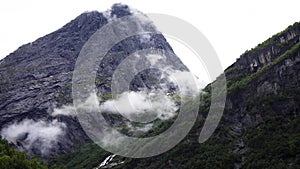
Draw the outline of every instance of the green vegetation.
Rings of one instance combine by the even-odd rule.
[[[250,169],[258,169],[262,168],[267,169],[300,168],[300,159],[297,155],[300,153],[299,149],[300,143],[300,133],[299,135],[300,127],[300,119],[299,117],[289,122],[290,119],[285,119],[281,116],[277,115],[271,118],[270,118],[267,124],[261,126],[259,130],[255,128],[248,131],[246,137],[248,138],[247,145],[250,149],[246,156],[247,161],[244,165],[245,168]]]
[[[234,73],[239,70],[237,69],[239,68],[233,67],[231,67],[225,70],[226,75],[228,73]]]
[[[91,169],[98,166],[110,153],[109,153],[102,149],[97,145],[93,143],[88,143],[86,144],[81,146],[73,153],[62,155],[55,159],[50,162],[52,168],[56,168],[65,169],[63,168],[72,169]]]
[[[244,137],[245,139],[245,143],[249,150],[246,154],[245,158],[247,159],[243,167],[247,169],[258,169],[262,168],[267,169],[279,169],[288,168],[293,169],[300,168],[300,159],[299,155],[300,151],[300,119],[299,115],[295,115],[300,112],[292,112],[288,109],[297,107],[300,101],[300,89],[291,89],[282,94],[258,98],[254,98],[248,101],[245,106],[246,110],[254,115],[260,115],[263,120],[258,126],[249,128]]]
[[[23,152],[18,151],[13,148],[9,146],[8,142],[0,138],[0,168],[3,169],[47,169],[47,167],[36,159],[37,158],[31,159]]]

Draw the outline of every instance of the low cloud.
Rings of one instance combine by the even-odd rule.
[[[76,110],[74,106],[66,105],[65,105],[60,108],[55,108],[52,113],[51,115],[54,116],[60,115],[71,116],[75,116],[75,112]]]
[[[91,94],[87,99],[85,102],[81,103],[78,105],[77,106],[78,109],[84,110],[88,112],[97,112],[98,110],[99,101],[97,95],[93,94]],[[51,114],[54,117],[59,115],[72,116],[76,116],[76,107],[72,105],[63,105],[63,106],[59,108],[55,108]]]
[[[138,131],[143,132],[147,132],[153,128],[153,123],[150,123],[143,126],[134,126],[129,122],[128,121],[127,125],[130,129],[131,131],[136,132]]]
[[[165,120],[172,118],[176,115],[176,112],[179,108],[171,97],[164,94],[156,91],[149,93],[142,91],[135,92],[134,90],[129,92],[125,92],[120,95],[115,99],[108,100],[100,105],[100,110],[105,112],[114,113],[119,113],[132,120],[139,122],[148,122],[158,118],[158,119]]]
[[[159,60],[164,59],[163,56],[156,54],[149,54],[147,57],[147,58],[151,64],[152,65],[158,64],[157,63]]]
[[[99,105],[99,101],[97,96],[93,94],[89,97],[88,97],[86,101],[76,107],[80,109],[89,112],[97,112],[99,111],[107,113],[120,114],[134,121],[139,122],[147,122],[152,121],[156,119],[167,120],[174,117],[179,107],[172,98],[172,97],[158,91],[151,91],[150,93],[143,91],[128,91],[130,92],[125,92],[119,95],[114,99],[108,100]],[[74,106],[66,105],[59,108],[55,108],[51,116],[63,115],[70,116],[75,116],[76,109]]]
[[[169,73],[168,78],[173,82],[179,86],[181,94],[185,95],[194,96],[198,95],[200,93],[201,89],[203,89],[206,84],[205,83],[201,81],[190,72],[186,71],[172,70],[167,73]]]
[[[18,123],[14,123],[6,127],[1,130],[1,135],[7,140],[19,146],[21,146],[26,150],[30,152],[34,149],[38,149],[42,155],[46,155],[48,154],[50,149],[56,146],[59,137],[64,135],[66,127],[65,123],[59,122],[57,120],[51,121],[43,121],[45,120],[36,121],[29,119],[24,119],[24,120]]]

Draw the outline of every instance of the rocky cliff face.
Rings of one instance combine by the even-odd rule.
[[[299,35],[300,29],[298,23],[295,24],[284,31],[277,34],[267,40],[253,49],[249,50],[251,51],[246,51],[235,63],[228,68],[228,69],[235,68],[244,70],[247,74],[248,75],[252,73],[256,72],[261,69],[265,66],[270,63],[276,58],[284,53],[297,43],[299,42]],[[227,73],[227,76],[230,77],[230,73]]]
[[[244,110],[238,109],[246,104],[245,102],[259,98],[271,96],[278,96],[286,94],[289,91],[299,88],[299,70],[300,52],[299,43],[300,27],[298,22],[284,31],[274,36],[250,51],[248,51],[244,54],[231,66],[225,71],[228,79],[230,96],[228,100],[228,108],[234,108],[236,112],[235,114],[241,116],[248,114],[250,110]],[[283,106],[276,111],[280,111],[285,114],[291,112],[299,112],[299,105],[290,106],[294,110],[289,110],[285,103],[281,103],[276,106]],[[253,125],[250,121],[242,120],[246,125]],[[282,100],[287,103],[292,100]]]
[[[275,150],[293,140],[294,135],[300,132],[297,128],[293,128],[295,121],[299,120],[300,101],[299,94],[300,78],[299,74],[300,70],[300,23],[296,23],[279,33],[258,46],[242,55],[240,59],[226,70],[229,86],[229,95],[227,102],[224,121],[231,126],[229,130],[229,137],[233,137],[234,143],[233,153],[238,155],[241,160],[235,167],[242,168],[247,165],[253,167],[255,166],[248,161],[256,155],[255,151],[267,151],[265,157],[259,160],[259,162],[272,158],[272,156],[282,156],[277,160],[283,160],[282,164],[286,165],[297,166],[297,162],[298,156],[289,152],[291,149],[284,151]],[[278,137],[288,137],[288,139],[280,140],[278,144],[272,143],[272,139],[278,139]],[[269,146],[268,151],[264,150],[263,146]],[[273,155],[267,153],[273,149]],[[262,164],[257,164],[257,166],[266,167]],[[261,139],[262,144],[256,139]],[[279,130],[274,133],[273,130]]]
[[[89,139],[82,129],[76,117],[61,115],[52,116],[52,113],[62,106],[68,107],[72,104],[71,87],[72,75],[77,58],[82,47],[89,38],[97,30],[106,24],[112,19],[132,15],[132,11],[125,5],[116,4],[108,11],[101,13],[95,11],[82,14],[60,29],[33,42],[22,46],[2,60],[0,64],[0,122],[1,134],[7,139],[13,142],[18,149],[24,149],[31,155],[36,155],[46,158],[52,157],[58,154],[74,151],[77,145],[87,142]],[[117,43],[109,52],[107,56],[99,67],[96,80],[96,84],[100,92],[109,93],[111,77],[114,70],[123,59],[130,54],[138,50],[151,48],[154,49],[162,49],[167,51],[173,53],[172,49],[165,39],[161,34],[148,34],[147,37],[139,35],[134,36]],[[138,90],[142,85],[146,85],[147,88],[152,88],[145,71],[143,72],[131,84],[133,90]],[[179,70],[188,70],[177,57],[171,57],[167,59]],[[155,70],[148,70],[148,73],[155,73]],[[111,57],[117,55],[119,57]]]

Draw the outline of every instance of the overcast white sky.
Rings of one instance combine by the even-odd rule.
[[[249,0],[245,1],[241,0],[145,0],[47,0],[12,0],[6,1],[2,0],[0,3],[0,19],[1,23],[0,34],[0,60],[23,44],[31,42],[41,37],[58,29],[77,16],[86,11],[96,10],[101,11],[108,9],[114,3],[120,2],[140,10],[145,13],[162,13],[172,15],[188,21],[199,29],[208,39],[214,47],[221,61],[223,68],[225,68],[232,64],[245,50],[250,49],[274,34],[284,29],[295,22],[300,21],[300,0],[286,0],[282,1],[270,0]],[[176,46],[174,47],[176,52]]]

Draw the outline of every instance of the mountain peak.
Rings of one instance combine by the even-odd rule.
[[[118,18],[129,15],[133,14],[132,13],[130,9],[127,5],[122,5],[124,4],[116,3],[118,4],[114,4],[111,8],[111,17],[114,17],[114,15]]]
[[[0,65],[0,128],[7,128],[4,133],[6,138],[11,141],[17,143],[27,152],[32,155],[36,155],[47,158],[52,157],[63,152],[69,152],[74,150],[77,144],[85,143],[88,139],[81,127],[77,119],[71,116],[51,116],[55,108],[70,107],[72,104],[72,74],[78,57],[83,46],[95,32],[110,21],[125,16],[130,15],[134,12],[127,5],[115,4],[111,9],[102,13],[97,11],[86,12],[80,15],[68,23],[58,30],[38,39],[31,43],[24,45],[8,56],[4,60]],[[161,52],[163,50],[174,53],[172,49],[162,34],[154,32],[143,36],[138,34],[125,39],[115,44],[104,58],[99,67],[95,81],[97,87],[101,93],[108,93],[111,89],[111,81],[113,73],[121,62],[128,56],[140,50],[149,49],[156,49]],[[59,136],[56,142],[44,151],[39,150],[41,140],[45,140],[45,138],[39,136],[34,138],[27,137],[32,133],[32,124],[47,129],[47,126],[52,126],[59,131],[55,136]],[[142,71],[132,80],[131,89],[136,89],[144,87],[155,87],[155,82],[162,79],[150,78],[147,74],[153,75],[153,77],[159,77],[153,69]],[[169,64],[175,70],[187,70],[186,66],[174,55],[163,58],[160,63]],[[15,126],[26,128],[26,132],[21,131],[14,136],[10,136],[10,129]],[[139,62],[151,63],[151,58],[141,57]],[[136,23],[143,27],[145,23],[138,18],[135,18]],[[173,90],[173,87],[170,82],[169,88]],[[39,134],[37,130],[35,134]],[[32,144],[28,144],[29,140]]]

